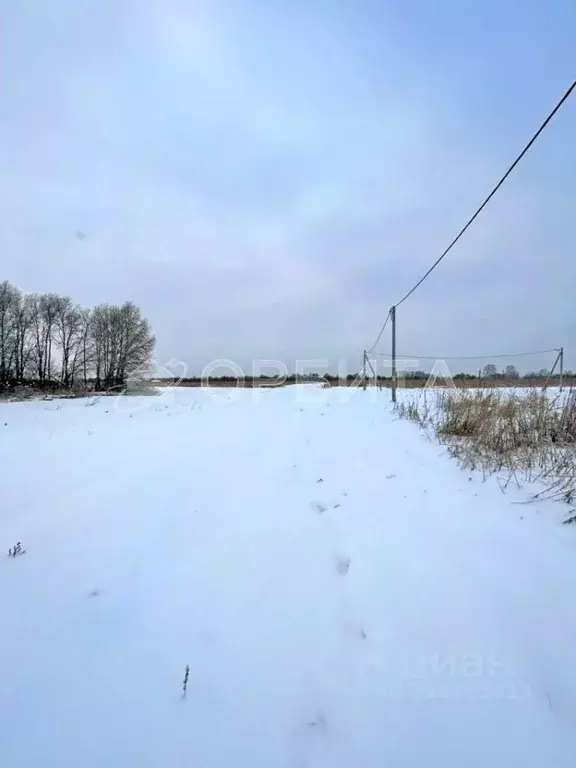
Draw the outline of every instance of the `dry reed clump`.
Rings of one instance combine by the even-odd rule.
[[[537,497],[562,500],[568,503],[576,502],[576,389],[554,397],[543,392],[531,391],[491,389],[487,390],[449,390],[426,392],[419,400],[400,404],[397,409],[401,417],[408,418],[433,431],[465,469],[482,471],[484,475],[503,470],[508,472],[507,484],[512,481],[519,485],[519,479],[544,482],[545,488]],[[568,520],[576,520],[576,514]]]

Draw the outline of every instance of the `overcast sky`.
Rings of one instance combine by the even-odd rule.
[[[156,331],[158,363],[177,357],[198,373],[212,358],[232,358],[247,370],[253,358],[281,358],[292,370],[296,358],[348,359],[351,370],[360,366],[363,348],[371,346],[388,309],[435,260],[576,75],[576,6],[573,0],[485,0],[480,4],[457,0],[185,0],[0,0],[1,23],[0,178],[0,275],[27,291],[65,292],[84,305],[132,299],[140,305]],[[566,366],[576,368],[576,95],[565,106],[507,185],[438,269],[398,312],[399,352],[423,355],[494,354],[566,346]],[[545,366],[551,356],[515,361],[521,369]],[[379,349],[390,348],[387,334]]]

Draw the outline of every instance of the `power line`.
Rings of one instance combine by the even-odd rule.
[[[397,354],[397,357],[401,359],[434,360],[474,360],[497,359],[516,357],[520,357],[546,354],[554,352],[558,353],[560,349],[555,348],[551,349],[527,352],[491,355],[459,356],[444,356],[440,355],[436,356],[404,355]],[[388,356],[388,353],[373,353],[378,356]]]
[[[389,311],[387,316],[381,329],[376,339],[376,340],[372,346],[369,350],[366,350],[367,353],[371,353],[375,348],[380,340],[383,334],[388,322],[390,318],[390,311]]]
[[[576,87],[576,82],[575,80],[539,128],[484,201],[465,225],[440,256],[428,270],[413,287],[396,305],[398,307],[405,302],[425,280],[439,264],[467,230],[493,197],[524,156],[529,150]]]

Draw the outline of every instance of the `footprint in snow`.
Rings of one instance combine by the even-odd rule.
[[[347,576],[350,568],[351,563],[351,559],[348,557],[337,557],[335,565],[337,573],[343,577]]]
[[[321,503],[317,502],[311,502],[311,506],[313,510],[317,512],[318,514],[322,514],[327,510],[327,506]]]
[[[326,718],[322,711],[318,711],[314,717],[310,719],[307,723],[307,727],[313,729],[317,729],[320,731],[325,731],[327,728],[327,723]]]
[[[358,640],[365,641],[367,640],[368,636],[363,624],[360,624],[352,620],[344,621],[343,627],[343,631],[345,635],[350,641],[357,642]]]
[[[326,739],[328,734],[327,718],[320,709],[307,717],[298,718],[299,722],[295,726],[289,736],[289,744],[291,751],[293,751],[298,765],[304,765],[317,764],[318,750],[322,753],[326,747],[327,743]],[[316,759],[314,759],[314,753],[316,753]]]

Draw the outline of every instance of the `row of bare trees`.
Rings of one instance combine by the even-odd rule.
[[[123,386],[129,377],[138,372],[144,372],[150,366],[155,340],[148,322],[134,302],[127,302],[122,305],[101,304],[89,310],[74,303],[70,297],[53,294],[26,294],[8,282],[0,282],[0,391],[25,383],[32,383],[42,388],[67,388],[80,387],[100,390]]]

